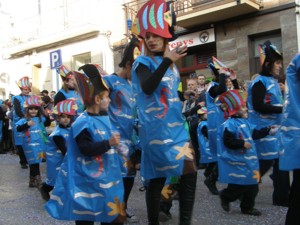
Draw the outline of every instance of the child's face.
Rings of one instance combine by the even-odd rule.
[[[284,91],[285,89],[285,84],[281,82],[279,82],[279,86],[281,91]]]
[[[27,96],[28,94],[29,96],[30,90],[29,88],[28,88],[22,88],[21,90],[22,94]]]
[[[100,104],[100,110],[103,111],[108,111],[108,108],[111,100],[110,100],[109,96],[109,92],[107,91],[105,91],[101,97]]]
[[[70,115],[62,114],[58,117],[58,118],[57,120],[59,124],[64,125],[62,126],[66,127],[70,124],[71,120],[71,116]]]
[[[36,117],[38,113],[39,107],[34,106],[30,106],[29,108],[28,106],[28,112],[31,118],[32,117]]]
[[[70,77],[64,80],[64,82],[68,88],[74,89],[75,87],[76,81],[74,76],[70,76]]]
[[[247,106],[242,106],[238,112],[236,113],[237,117],[244,118],[248,118],[248,110]]]

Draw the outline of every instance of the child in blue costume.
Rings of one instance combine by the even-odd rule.
[[[73,118],[76,114],[77,105],[76,105],[74,100],[63,100],[54,107],[53,112],[56,116],[57,125],[48,138],[46,153],[46,172],[47,176],[45,181],[40,189],[41,197],[47,202],[50,198],[50,191],[52,191],[56,180],[57,175],[60,169],[62,162],[67,150],[67,141],[69,136],[70,128]]]
[[[126,209],[129,196],[133,186],[136,173],[135,167],[136,161],[134,148],[132,140],[135,122],[135,101],[132,90],[131,81],[131,74],[132,64],[135,60],[134,56],[139,50],[139,42],[137,38],[133,37],[125,49],[122,60],[119,65],[120,70],[110,75],[104,75],[103,78],[110,91],[109,96],[111,100],[108,113],[112,124],[115,130],[120,133],[122,143],[126,145],[129,150],[128,155],[119,155],[119,162],[123,177],[124,189],[124,200]],[[86,72],[91,71],[95,71],[96,74],[98,70],[97,65],[91,64],[87,64],[79,68]],[[137,222],[137,218],[126,210],[127,217],[127,222]]]
[[[270,41],[267,41],[263,44],[259,46],[261,65],[261,70],[259,74],[250,84],[248,90],[248,97],[249,117],[250,123],[256,126],[256,130],[263,127],[276,125],[279,126],[281,122],[282,118],[283,100],[281,91],[277,79],[279,76],[282,69],[282,62],[283,58],[281,54],[277,49]],[[288,171],[283,171],[279,169],[279,153],[283,148],[280,142],[279,133],[275,137],[269,136],[261,140],[255,141],[255,143],[259,159],[260,171],[262,177],[266,174],[271,167],[273,167],[272,177],[274,190],[272,195],[273,205],[288,207],[290,186],[289,173]]]
[[[260,216],[261,212],[254,208],[255,203],[255,199],[258,193],[258,183],[260,178],[258,158],[253,139],[257,139],[262,138],[270,134],[274,135],[278,128],[270,129],[269,127],[258,130],[253,130],[248,120],[248,115],[246,103],[247,93],[241,90],[230,90],[220,95],[219,100],[222,104],[221,106],[227,119],[222,125],[218,137],[218,151],[219,159],[218,163],[219,169],[219,181],[228,184],[227,188],[223,189],[220,195],[222,208],[226,211],[230,211],[230,202],[241,199],[240,207],[243,214],[246,214],[256,216]]]
[[[40,173],[40,165],[39,165],[42,161],[46,148],[47,136],[46,132],[45,127],[50,125],[50,120],[49,115],[42,111],[41,104],[41,99],[36,96],[31,96],[25,100],[24,104],[25,112],[25,116],[16,123],[17,132],[21,132],[23,135],[23,142],[22,146],[24,150],[25,155],[30,168],[29,187],[36,187],[40,188],[42,184]]]
[[[117,153],[113,146],[117,146],[120,142],[120,134],[112,134],[112,126],[107,113],[110,101],[108,89],[99,73],[91,73],[82,74],[78,72],[72,72],[76,79],[79,91],[86,108],[86,109],[76,120],[72,125],[68,140],[67,153],[61,166],[61,169],[57,177],[55,185],[49,200],[46,205],[46,209],[51,216],[60,220],[75,220],[77,224],[91,225],[95,222],[101,222],[101,224],[122,224],[126,218],[125,207],[123,200],[124,194],[121,170],[118,161]]]
[[[17,132],[16,128],[16,124],[19,120],[23,118],[25,113],[25,109],[23,106],[26,99],[30,97],[31,87],[32,85],[30,81],[29,82],[29,77],[25,76],[27,77],[22,77],[17,83],[17,84],[21,91],[21,95],[17,95],[12,98],[13,107],[12,109],[13,113],[13,117],[12,122],[14,143],[17,149],[19,157],[19,162],[21,166],[22,169],[26,169],[28,168],[26,159],[22,145],[23,143],[23,133],[21,132]]]
[[[205,167],[204,175],[207,179],[206,178],[204,182],[207,187],[208,187],[210,192],[215,195],[219,194],[218,188],[217,190],[215,183],[218,176],[217,167],[217,158],[213,155],[212,154],[210,150],[208,138],[207,116],[207,111],[206,107],[203,107],[197,111],[199,119],[199,123],[198,126],[197,131],[199,146],[200,155],[201,155],[199,163],[206,164],[207,164],[206,169]],[[210,179],[214,178],[215,179],[211,180]],[[215,185],[210,185],[213,184]]]
[[[62,87],[55,95],[54,98],[54,106],[59,102],[67,99],[71,99],[74,100],[77,106],[76,114],[75,118],[77,118],[84,110],[84,106],[81,100],[79,93],[75,90],[76,82],[72,72],[67,68],[65,67],[67,66],[62,65],[61,67],[57,68],[56,69],[57,74],[59,74],[63,82]]]
[[[280,134],[284,150],[283,154],[280,157],[280,169],[289,171],[293,170],[293,178],[289,200],[289,206],[286,218],[285,225],[294,225],[299,224],[300,218],[300,150],[300,84],[300,54],[297,54],[291,61],[286,70],[286,84],[285,99],[283,111],[283,118],[280,129]]]
[[[144,55],[137,58],[133,64],[132,79],[133,90],[137,105],[137,109],[139,121],[139,136],[142,150],[141,169],[141,174],[149,183],[146,192],[146,200],[148,219],[148,224],[159,224],[158,218],[161,195],[161,192],[167,178],[180,176],[179,205],[180,203],[180,224],[190,224],[192,216],[195,194],[197,176],[194,153],[188,140],[188,133],[184,126],[184,122],[181,111],[181,103],[177,91],[180,80],[179,72],[174,62],[186,56],[187,47],[177,48],[170,50],[168,43],[172,36],[168,29],[173,30],[172,15],[165,0],[150,0],[142,6],[137,15],[132,31],[144,39]],[[159,23],[153,25],[153,21],[159,21]]]
[[[208,113],[207,114],[207,120],[208,138],[211,155],[215,163],[210,165],[212,168],[212,172],[208,175],[204,181],[204,183],[213,195],[217,193],[217,189],[216,184],[218,177],[217,152],[217,136],[218,130],[220,126],[224,121],[223,113],[220,108],[220,103],[217,97],[221,94],[227,91],[226,80],[229,76],[231,79],[235,89],[238,89],[239,87],[236,74],[234,71],[230,70],[223,65],[219,65],[215,57],[211,57],[213,58],[208,60],[208,66],[214,78],[210,83],[206,93],[206,105]]]

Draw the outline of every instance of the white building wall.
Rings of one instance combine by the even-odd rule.
[[[24,76],[28,76],[33,79],[33,70],[37,65],[38,77],[38,82],[35,86],[36,93],[44,89],[57,91],[61,85],[61,81],[55,71],[50,70],[50,52],[60,49],[62,57],[63,64],[72,69],[76,69],[72,63],[72,57],[81,54],[91,52],[91,63],[96,63],[102,65],[105,70],[109,73],[114,72],[114,63],[112,47],[112,43],[120,40],[124,38],[126,21],[124,11],[122,5],[125,0],[115,0],[111,1],[105,0],[78,0],[72,1],[68,0],[60,1],[56,0],[52,1],[41,0],[41,15],[40,20],[29,18],[30,13],[27,11],[27,19],[23,19],[23,24],[21,19],[16,27],[20,28],[13,33],[23,36],[23,40],[27,41],[28,35],[36,32],[36,36],[30,35],[36,40],[54,35],[77,28],[84,25],[90,24],[98,28],[100,35],[73,43],[67,43],[55,48],[48,49],[40,52],[33,51],[29,51],[28,55],[12,59],[3,59],[0,68],[0,73],[8,73],[11,79],[9,83],[4,85],[6,89],[6,99],[10,93],[15,94],[21,93],[15,82]],[[62,2],[67,2],[66,6],[68,14],[63,16],[61,10]],[[33,5],[34,9],[33,12],[36,17],[37,6]],[[32,29],[24,31],[25,23],[27,27]],[[26,22],[32,21],[33,28]],[[64,27],[61,25],[67,21],[69,23]],[[53,10],[57,13],[55,17],[52,15]],[[38,27],[36,24],[41,23],[44,26]],[[2,52],[6,52],[11,49],[7,48]],[[108,39],[106,33],[111,33]],[[37,5],[37,1],[33,1],[33,3]]]

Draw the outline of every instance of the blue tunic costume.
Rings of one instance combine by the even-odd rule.
[[[221,104],[219,100],[215,102],[215,98],[212,98],[209,93],[209,88],[206,93],[207,116],[208,137],[211,154],[212,158],[213,156],[212,162],[216,162],[217,160],[217,137],[218,129],[223,122],[225,121],[224,117],[224,113],[222,111],[220,107]],[[215,82],[211,82],[211,84],[210,88],[214,86],[219,84]]]
[[[46,160],[47,158],[46,165],[46,174],[47,172],[46,184],[53,186],[54,186],[56,179],[58,173],[61,167],[62,161],[63,163],[64,156],[57,146],[53,140],[54,135],[55,136],[60,136],[64,138],[66,144],[69,136],[70,128],[60,128],[58,124],[50,135],[49,135],[47,144],[46,153]]]
[[[252,103],[252,89],[254,84],[260,81],[262,82],[266,89],[266,95],[264,100],[265,104],[269,104],[275,106],[282,106],[282,96],[277,80],[272,77],[268,77],[259,75],[249,86],[248,93],[248,100],[247,100],[249,111],[249,123],[256,125],[255,129],[259,129],[273,125],[280,125],[282,116],[281,114],[262,114],[254,110]],[[256,146],[257,152],[259,159],[266,160],[274,159],[278,158],[278,154],[281,149],[281,146],[279,140],[279,132],[274,136],[269,135],[261,139],[254,141]]]
[[[201,155],[200,159],[200,163],[207,163],[216,162],[215,156],[213,156],[210,150],[208,138],[207,138],[203,135],[201,131],[203,127],[207,127],[207,121],[201,121],[198,126],[197,131],[199,145],[200,155]]]
[[[140,82],[135,70],[139,64],[143,64],[153,73],[161,63],[163,59],[162,55],[151,58],[146,56],[139,56],[135,61],[133,65],[132,80],[134,95],[136,99],[139,122],[139,135],[142,149],[141,174],[145,179],[151,179],[161,177],[179,176],[188,172],[184,170],[186,163],[193,163],[194,158],[192,149],[188,147],[188,134],[184,126],[184,120],[181,111],[181,103],[177,91],[179,83],[179,74],[177,68],[168,68],[161,81],[155,91],[150,95],[145,94],[140,86]]]
[[[21,119],[14,110],[14,107],[13,109],[13,113],[12,126],[13,130],[14,140],[15,145],[22,145],[23,143],[24,133],[22,132],[18,132],[16,129],[16,123]],[[32,97],[29,95],[18,95],[13,97],[12,101],[13,103],[15,98],[19,101],[20,105],[20,109],[22,110],[23,114],[25,114],[25,108],[23,107],[24,103],[27,98]]]
[[[104,140],[108,140],[111,136],[111,124],[108,116],[89,116],[87,112],[83,112],[76,120],[71,127],[68,143],[67,153],[62,164],[50,199],[45,206],[49,214],[56,219],[65,220],[77,220],[101,222],[109,223],[116,220],[120,217],[125,215],[123,197],[124,194],[122,177],[118,161],[118,157],[116,152],[113,148],[101,155],[94,157],[82,155],[75,140],[82,130],[87,129],[92,138],[96,142],[100,142]]]
[[[219,182],[230,184],[247,185],[257,184],[260,178],[259,169],[258,159],[254,143],[252,137],[252,130],[248,121],[248,119],[238,118],[230,118],[223,123],[220,129],[218,136],[219,141],[218,142],[218,149],[219,159],[218,163],[219,171]],[[229,149],[224,145],[223,134],[226,128],[231,133],[236,134],[236,139],[242,139],[247,142],[251,143],[252,147],[251,149]]]
[[[130,157],[134,151],[133,146],[132,140],[133,136],[134,116],[135,100],[133,94],[131,85],[128,80],[113,74],[112,75],[102,76],[110,90],[110,95],[111,102],[109,108],[109,114],[111,122],[115,130],[119,132],[121,137],[121,141],[126,144],[129,149],[129,153],[127,157],[119,155],[119,159],[123,177],[135,175],[135,171],[132,167],[134,166],[130,163]]]
[[[24,151],[28,164],[34,164],[39,163],[42,161],[46,147],[46,142],[47,140],[44,127],[45,117],[42,117],[42,118],[41,122],[39,117],[32,117],[31,120],[35,123],[34,125],[29,127],[27,131],[23,131],[18,133],[23,133],[23,144],[22,144]],[[16,123],[16,127],[24,124],[28,122],[27,119],[23,118]]]
[[[300,54],[297,54],[292,60],[286,70],[286,78],[287,86],[285,96],[285,101],[283,111],[283,117],[281,125],[280,132],[281,139],[284,149],[283,155],[280,155],[280,169],[285,170],[289,170],[300,169],[300,106],[300,73],[299,75],[300,67]]]

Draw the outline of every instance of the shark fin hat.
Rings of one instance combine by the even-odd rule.
[[[212,56],[208,61],[208,67],[215,76],[219,76],[219,69],[221,68],[228,69],[228,67],[218,59],[216,57]]]
[[[76,111],[78,108],[78,107],[75,102],[75,101],[71,99],[66,99],[68,100],[65,100],[58,102],[56,106],[54,107],[53,112],[54,114],[59,115],[64,114],[72,116],[74,116],[76,115]]]
[[[132,37],[130,41],[125,48],[123,56],[121,62],[119,63],[119,67],[125,67],[127,62],[130,62],[132,64],[134,61],[141,53],[139,48],[140,44],[139,40],[133,34]]]
[[[41,107],[41,103],[42,101],[40,97],[36,96],[32,96],[28,98],[27,98],[24,103],[24,107],[26,108],[32,106],[37,107]]]
[[[70,78],[71,75],[72,77],[72,73],[71,72],[66,66],[62,65],[62,66],[56,68],[57,75],[58,73],[61,77],[63,81],[64,80]]]
[[[100,75],[103,76],[108,75],[108,73],[102,68],[103,67],[98,64],[93,64],[97,69]]]
[[[78,90],[85,105],[89,105],[93,103],[93,100],[95,96],[103,91],[107,91],[109,90],[106,84],[102,78],[97,68],[94,64],[85,64],[79,68],[80,72],[82,69],[84,73],[73,71],[72,72],[75,77],[77,84]]]
[[[219,75],[219,70],[214,63],[212,59],[209,59],[208,62],[208,66],[207,66],[210,70],[214,76],[218,77]]]
[[[271,62],[271,63],[276,61],[277,60],[281,60],[283,59],[282,54],[278,51],[276,46],[272,44],[269,40],[268,40],[263,43],[264,44],[259,45],[258,50],[259,48],[260,60],[261,66],[263,66],[265,62]]]
[[[20,79],[19,80],[17,83],[18,87],[21,89],[29,89],[31,91],[32,84],[29,79],[29,77],[25,76]]]
[[[150,0],[144,4],[138,12],[133,24],[132,31],[135,34],[145,39],[146,32],[150,32],[157,35],[170,40],[175,40],[176,36],[174,32],[174,27],[176,23],[176,18],[175,13],[171,11],[170,4],[173,2],[171,1],[167,3],[165,0]]]
[[[230,90],[221,94],[218,98],[222,104],[221,107],[224,112],[224,117],[227,118],[231,116],[236,114],[240,109],[242,106],[246,106],[247,97],[247,93],[246,92],[242,90],[234,89],[235,90]]]

